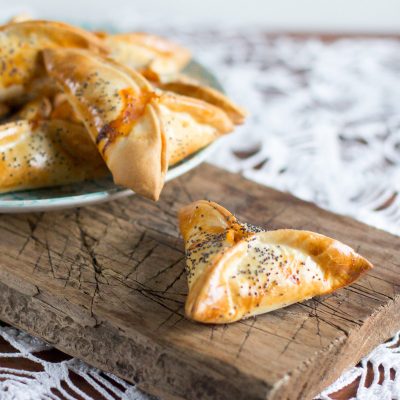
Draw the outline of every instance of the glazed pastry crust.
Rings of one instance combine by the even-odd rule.
[[[52,105],[50,100],[47,97],[43,96],[30,101],[25,104],[13,115],[12,114],[11,120],[28,120],[32,123],[38,122],[44,119],[48,119],[52,111]],[[58,117],[54,119],[59,119]]]
[[[155,95],[150,84],[140,75],[134,71],[84,51],[72,50],[48,50],[44,52],[45,65],[50,76],[54,78],[66,95],[77,116],[82,120],[111,172],[116,183],[132,189],[137,193],[153,199],[158,199],[167,169],[167,154],[165,134],[152,101]]]
[[[191,55],[189,50],[168,40],[158,36],[140,32],[135,33],[117,34],[110,35],[105,33],[99,33],[98,36],[102,38],[110,51],[110,57],[118,62],[131,68],[136,69],[145,75],[148,79],[161,80],[166,79],[179,73],[187,64],[191,60]]]
[[[185,242],[189,288],[185,311],[188,318],[205,323],[227,323],[251,316],[271,311],[319,295],[323,295],[350,284],[366,271],[373,267],[369,262],[349,247],[338,241],[313,232],[287,229],[272,231],[266,231],[238,222],[230,212],[215,203],[204,201],[198,201],[182,209],[179,215],[180,228]]]
[[[209,104],[204,108],[204,102],[199,102],[191,98],[180,96],[172,96],[167,93],[165,93],[160,96],[160,101],[154,104],[158,112],[164,127],[167,142],[168,154],[168,166],[172,166],[209,144],[231,129],[231,124],[227,120],[226,115],[217,108],[213,107],[211,114]],[[51,117],[61,119],[77,122],[81,121],[70,104],[67,97],[64,93],[60,93],[55,96]],[[210,117],[208,120],[204,121],[202,112],[209,113]]]
[[[93,33],[62,23],[21,17],[13,19],[8,23],[0,27],[0,56],[2,63],[2,73],[0,77],[0,113],[8,123],[18,121],[18,125],[5,126],[5,141],[11,137],[24,138],[21,143],[29,144],[41,136],[44,140],[46,157],[55,149],[52,142],[54,121],[63,121],[74,130],[71,138],[82,136],[82,143],[92,140],[91,151],[96,150],[96,160],[102,158],[102,169],[106,170],[104,162],[112,174],[115,183],[129,188],[137,193],[154,200],[158,199],[163,186],[168,166],[176,164],[233,129],[233,120],[230,113],[236,107],[217,93],[209,93],[208,88],[192,90],[170,91],[160,90],[161,83],[176,78],[191,58],[189,50],[160,37],[143,33],[115,34]],[[28,177],[26,185],[12,180],[2,187],[41,187],[37,178],[33,184]],[[60,182],[65,180],[54,170],[49,181]],[[55,162],[51,164],[63,174],[63,164]],[[5,176],[14,177],[4,165]],[[27,131],[32,133],[32,139],[25,138]],[[74,172],[71,179],[75,182],[78,174]],[[43,179],[43,186],[48,186],[47,180]],[[74,139],[76,146],[81,147],[80,143]]]
[[[233,129],[232,122],[223,110],[201,100],[160,91],[156,89],[141,75],[135,71],[114,61],[87,52],[83,50],[69,49],[59,50],[44,50],[44,57],[46,68],[49,74],[59,85],[66,95],[76,114],[83,122],[113,175],[115,182],[129,188],[141,195],[157,200],[163,185],[168,163],[174,164],[193,152]]]
[[[160,87],[164,90],[199,99],[205,101],[218,107],[225,111],[235,125],[243,124],[246,117],[246,111],[234,103],[226,96],[217,90],[213,88],[195,83],[185,81],[184,79],[160,84]]]
[[[168,159],[169,167],[181,161],[185,158],[211,143],[223,135],[233,130],[233,124],[225,112],[221,109],[203,101],[193,98],[165,92],[162,93],[156,106],[160,116],[165,132],[168,145]]]
[[[0,27],[0,58],[2,62],[2,72],[0,76],[0,100],[13,100],[30,93],[34,89],[39,90],[44,89],[49,90],[47,81],[44,86],[45,72],[39,54],[44,48],[84,48],[94,52],[106,52],[107,50],[104,43],[94,35],[81,29],[59,22],[36,20],[29,20],[27,21],[7,24]],[[40,82],[36,85],[33,83],[36,79]]]
[[[39,121],[29,121],[24,119],[0,125],[0,193],[6,192],[62,185],[105,176],[109,173],[102,160],[88,136],[83,126],[59,120]]]

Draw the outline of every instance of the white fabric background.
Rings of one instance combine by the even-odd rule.
[[[244,27],[255,26],[264,30],[317,31],[350,31],[389,32],[400,31],[400,2],[396,0],[281,0],[166,0],[81,0],[77,1],[65,0],[0,0],[1,14],[8,16],[16,12],[27,11],[32,11],[43,18],[53,18],[67,20],[101,23],[116,23],[120,25],[131,24],[137,20],[153,20],[159,18],[162,24],[167,20],[176,26],[183,26],[198,27],[206,24],[218,28],[224,28],[228,26],[237,26]]]

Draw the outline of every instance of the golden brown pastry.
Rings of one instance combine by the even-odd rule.
[[[186,120],[184,124],[179,118],[178,120],[172,112],[172,115],[168,107],[160,106],[162,112],[168,144],[168,166],[173,166],[188,156],[199,150],[218,138],[220,134],[219,130],[207,128],[203,125],[199,125],[195,120],[191,127]],[[70,104],[65,93],[60,93],[55,96],[51,118],[55,118],[77,122],[81,121]],[[169,96],[164,93],[164,103],[169,103],[169,106],[173,108],[176,101],[176,96]],[[186,100],[179,96],[179,101]],[[198,103],[196,103],[196,108],[198,107]]]
[[[18,120],[23,119],[28,120],[32,122],[37,122],[44,119],[48,119],[52,111],[52,105],[50,100],[47,97],[43,96],[30,101],[25,104],[12,116],[11,120]]]
[[[0,125],[0,192],[5,192],[61,185],[99,177],[107,175],[108,171],[97,151],[93,151],[94,145],[87,134],[83,126],[59,120],[39,121],[19,120]]]
[[[267,312],[320,295],[324,295],[353,282],[363,273],[372,268],[371,264],[349,247],[335,240],[313,232],[288,229],[269,231],[241,223],[228,211],[216,203],[201,200],[184,207],[179,214],[180,229],[185,242],[189,291],[185,307],[187,318],[206,323],[230,323],[240,319]]]
[[[233,130],[233,125],[226,113],[221,109],[203,101],[188,97],[166,92],[161,92],[158,103],[158,110],[166,136],[168,148],[168,161],[169,165],[173,165],[211,143],[220,137],[220,136]]]
[[[169,79],[169,77],[174,76],[185,67],[190,60],[191,54],[187,49],[159,36],[138,32],[133,33],[115,34],[98,33],[99,37],[103,38],[107,47],[110,51],[110,57],[120,63],[137,70],[144,74],[147,78],[157,80]]]
[[[10,112],[11,111],[10,106],[4,103],[0,103],[0,119],[2,119],[6,117]]]
[[[113,61],[82,50],[72,49],[53,49],[44,51],[44,58],[47,72],[60,86],[77,115],[84,123],[110,170],[116,183],[130,188],[139,194],[157,200],[162,188],[169,161],[173,163],[207,144],[219,136],[232,130],[233,124],[223,110],[203,101],[157,90],[141,75],[135,71]]]
[[[45,48],[66,48],[71,47],[88,49],[95,52],[106,52],[103,41],[93,34],[66,24],[58,22],[35,20],[7,24],[0,27],[0,61],[1,65],[0,84],[0,101],[17,99],[26,94],[31,98],[38,91],[49,90],[50,82],[43,76],[44,69],[38,52]]]
[[[226,96],[217,90],[213,88],[196,83],[190,82],[183,80],[179,80],[159,84],[159,87],[164,90],[199,99],[205,101],[218,107],[225,111],[235,125],[244,123],[246,112],[235,104]]]
[[[77,123],[84,125],[82,121],[78,116],[72,107],[72,106],[68,100],[66,93],[58,93],[53,97],[52,109],[50,119],[59,119]],[[97,151],[96,147],[94,145],[93,148]],[[90,133],[86,132],[87,136]]]

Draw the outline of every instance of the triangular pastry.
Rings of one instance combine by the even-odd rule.
[[[96,34],[103,39],[110,52],[109,56],[120,63],[137,70],[143,74],[148,78],[154,80],[166,80],[176,76],[187,64],[191,60],[191,55],[189,50],[168,40],[158,36],[146,33],[139,32],[119,34],[109,34],[101,32]]]
[[[174,108],[176,101],[176,96],[170,96],[164,93],[163,98],[163,105],[160,105],[159,110],[162,115],[162,119],[165,130],[168,152],[168,166],[170,167],[178,163],[191,154],[199,150],[218,138],[221,133],[218,129],[207,127],[194,121],[190,125],[187,118],[183,122],[169,109]],[[60,93],[55,96],[51,117],[76,122],[80,122],[79,118],[70,104],[65,93]],[[190,99],[179,97],[181,108],[183,99],[197,109],[199,105],[197,102],[193,103]],[[169,108],[164,106],[169,104]]]
[[[205,323],[228,323],[273,310],[320,295],[324,295],[353,282],[364,272],[372,268],[371,264],[349,247],[335,240],[313,232],[288,229],[266,231],[240,222],[228,211],[216,203],[201,200],[184,207],[179,214],[180,227],[185,243],[189,291],[185,307],[185,312],[188,318]]]
[[[130,188],[137,193],[156,200],[160,194],[169,162],[173,163],[200,148],[233,129],[233,124],[224,111],[204,101],[155,89],[144,77],[132,69],[83,50],[72,49],[54,50],[44,50],[44,57],[46,68],[49,74],[60,86],[78,117],[82,120],[110,170],[116,183]]]
[[[59,120],[31,120],[23,119],[0,125],[0,193],[13,191],[62,185],[105,176],[109,173],[96,149],[86,132],[85,128],[81,125]]]
[[[48,90],[48,83],[43,75],[44,71],[39,52],[45,48],[84,48],[96,52],[106,52],[105,45],[102,40],[93,34],[72,26],[58,22],[35,20],[7,24],[0,27],[0,54],[2,70],[0,77],[0,100],[20,100],[23,95],[39,89]],[[39,83],[35,84],[36,79]]]

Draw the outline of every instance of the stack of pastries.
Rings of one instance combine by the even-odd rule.
[[[188,50],[159,37],[143,33],[109,34],[102,32],[91,32],[59,22],[24,19],[15,19],[0,27],[0,192],[5,192],[59,185],[101,177],[111,173],[115,183],[131,189],[139,194],[154,200],[159,198],[168,168],[225,134],[244,121],[245,113],[223,94],[184,75],[183,70],[192,57]]]

